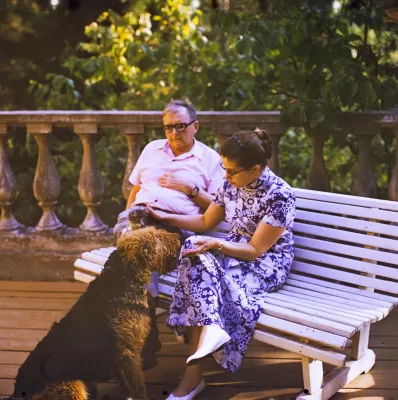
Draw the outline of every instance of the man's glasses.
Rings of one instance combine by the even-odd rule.
[[[229,169],[225,168],[223,164],[221,162],[220,165],[221,166],[223,170],[225,170],[227,174],[231,177],[238,174],[243,171],[246,169],[242,169],[237,171],[232,171]]]
[[[190,125],[195,122],[197,121],[195,120],[190,121],[192,122],[186,123],[179,123],[172,125],[164,125],[162,126],[164,131],[167,133],[171,133],[173,130],[174,129],[179,133],[183,131]]]

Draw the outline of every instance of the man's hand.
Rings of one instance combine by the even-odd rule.
[[[215,238],[204,236],[200,236],[193,243],[196,247],[192,249],[182,249],[182,255],[188,257],[193,257],[206,252],[206,251],[213,250],[220,248],[221,242],[220,240]]]
[[[189,195],[194,187],[194,185],[189,183],[186,183],[178,179],[172,175],[167,173],[165,174],[159,178],[158,182],[159,182],[160,186],[185,193],[187,195]]]

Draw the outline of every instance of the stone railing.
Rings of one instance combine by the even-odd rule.
[[[117,127],[121,135],[126,138],[128,152],[123,182],[121,182],[121,194],[126,200],[130,190],[128,178],[138,158],[141,144],[145,134],[145,127],[161,127],[161,112],[151,111],[79,111],[46,111],[22,112],[0,112],[0,234],[3,239],[0,244],[0,249],[21,250],[19,239],[28,240],[25,248],[32,245],[33,237],[43,236],[57,238],[58,245],[50,246],[55,251],[69,251],[64,248],[66,237],[69,244],[74,236],[81,245],[68,247],[71,252],[77,252],[86,248],[88,241],[79,239],[91,234],[90,247],[98,245],[92,237],[112,239],[112,230],[102,222],[97,212],[97,207],[101,202],[104,192],[104,185],[96,159],[95,138],[99,130],[105,127]],[[56,206],[61,192],[60,181],[52,157],[49,141],[53,128],[59,126],[70,126],[81,139],[83,150],[83,155],[78,186],[78,196],[87,209],[86,216],[79,228],[73,229],[64,226],[57,217]],[[27,133],[35,137],[38,147],[38,157],[33,186],[33,193],[42,211],[41,219],[35,227],[23,227],[13,216],[11,210],[16,194],[16,181],[7,157],[6,146],[7,133],[12,126],[25,126]],[[371,157],[371,142],[374,135],[383,134],[389,140],[398,139],[398,118],[392,113],[375,112],[371,113],[342,114],[341,121],[357,136],[359,152],[357,165],[352,184],[352,194],[373,197],[377,185],[373,175]],[[202,127],[207,127],[212,131],[221,145],[227,136],[240,129],[252,129],[257,126],[267,129],[272,139],[274,156],[270,163],[270,169],[279,174],[278,144],[286,129],[281,125],[279,112],[200,112],[198,118]],[[323,150],[327,135],[320,131],[309,132],[312,142],[312,158],[306,186],[312,189],[326,191],[330,190],[328,175],[323,155]],[[390,199],[398,201],[397,162],[388,190]],[[43,241],[36,243],[43,250]]]

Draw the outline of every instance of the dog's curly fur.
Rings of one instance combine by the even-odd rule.
[[[90,283],[87,289],[60,322],[54,323],[49,332],[38,344],[18,370],[13,397],[35,400],[87,400],[89,396],[87,386],[106,379],[116,377],[127,398],[147,399],[142,367],[141,352],[149,330],[149,322],[146,293],[142,285],[150,283],[153,270],[163,274],[175,269],[180,242],[177,234],[149,227],[125,234],[118,242],[117,249],[109,257],[100,276]]]

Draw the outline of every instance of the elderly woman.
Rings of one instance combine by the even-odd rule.
[[[211,352],[219,365],[234,373],[240,366],[260,315],[261,308],[258,300],[262,293],[277,290],[283,285],[290,270],[293,259],[293,239],[292,230],[295,213],[295,196],[290,186],[267,167],[267,161],[272,155],[271,140],[263,130],[237,132],[225,142],[221,149],[222,166],[226,174],[223,185],[204,214],[187,216],[168,214],[149,208],[149,212],[154,218],[179,228],[197,232],[207,232],[225,219],[233,225],[231,231],[224,239],[202,236],[189,237],[184,243],[177,271],[177,280],[169,313],[168,325],[177,335],[185,337],[190,347],[191,355],[188,359],[183,379],[168,399],[191,400],[204,388],[203,372],[200,360]]]

